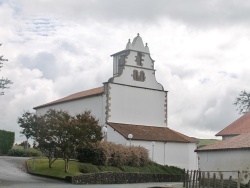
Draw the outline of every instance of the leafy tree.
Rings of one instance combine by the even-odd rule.
[[[28,140],[30,138],[34,138],[36,133],[35,130],[36,132],[37,122],[37,118],[36,114],[32,113],[28,111],[24,111],[24,112],[21,117],[18,117],[17,121],[20,126],[23,129],[19,132],[24,135],[25,135],[26,139]]]
[[[1,90],[8,88],[9,88],[8,85],[14,83],[12,81],[7,78],[2,78],[4,77],[0,78],[0,89],[3,89]],[[3,56],[0,56],[0,72],[2,67],[3,67],[3,63],[4,61],[8,61],[8,60],[3,58]],[[0,92],[0,95],[4,95],[4,92]],[[1,43],[0,46],[2,45]]]
[[[66,112],[62,111],[57,111],[57,133],[58,138],[57,147],[61,149],[60,150],[62,153],[63,158],[65,162],[65,172],[68,172],[69,168],[69,159],[75,157],[78,150],[78,149],[96,142],[101,141],[102,137],[101,128],[98,124],[98,120],[97,120],[91,115],[90,111],[85,111],[84,113],[78,114],[75,116],[68,116],[70,115]]]
[[[19,116],[17,121],[19,125],[22,129],[20,133],[25,135],[27,140],[30,138],[34,139],[34,142],[38,143],[38,147],[44,154],[49,160],[49,166],[51,169],[53,163],[57,158],[54,159],[55,147],[57,147],[53,143],[51,139],[51,134],[54,134],[50,131],[53,130],[46,121],[45,115],[44,117],[37,117],[36,114],[28,111],[24,111],[24,112],[20,118]]]
[[[77,114],[76,116],[71,116],[68,112],[60,110],[60,111],[50,109],[43,115],[38,117],[34,114],[29,112],[25,112],[22,117],[18,118],[18,122],[23,130],[20,132],[27,137],[32,138],[38,143],[38,148],[48,157],[49,161],[49,167],[51,168],[52,164],[57,158],[58,156],[62,156],[65,162],[65,172],[68,172],[69,168],[69,159],[75,157],[77,150],[82,147],[89,145],[102,139],[101,127],[98,125],[98,121],[91,114],[89,110],[81,114]]]
[[[58,157],[60,157],[60,152],[57,147],[56,136],[57,136],[56,133],[55,123],[53,123],[53,118],[54,116],[51,110],[50,110],[43,116],[37,117],[37,126],[35,130],[34,140],[38,143],[38,147],[47,158],[48,158],[49,162],[49,168],[53,168],[52,167],[53,162],[57,160]]]
[[[241,91],[238,97],[236,97],[235,102],[233,104],[236,106],[238,106],[239,114],[246,114],[244,113],[249,112],[250,108],[250,93],[248,93],[244,90],[245,91]]]

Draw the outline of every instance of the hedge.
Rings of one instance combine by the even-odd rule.
[[[15,137],[15,133],[13,132],[2,130],[0,130],[0,153],[4,154],[8,154],[7,153],[13,146]]]
[[[15,148],[11,149],[10,149],[7,154],[10,156],[25,157],[38,157],[42,155],[42,153],[41,152],[36,150],[32,148],[31,148],[27,150]]]
[[[144,166],[150,161],[148,156],[148,152],[145,148],[141,147],[133,146],[130,147],[119,144],[117,144],[109,142],[102,142],[98,144],[95,144],[90,147],[83,148],[78,151],[78,157],[77,157],[80,162],[86,163],[90,163],[94,165],[98,165],[119,166],[117,167],[126,165],[131,166]]]

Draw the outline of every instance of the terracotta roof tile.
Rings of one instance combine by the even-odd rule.
[[[244,133],[250,133],[250,112],[249,112],[245,114],[238,119],[222,130],[218,133],[215,135],[218,136],[235,135],[238,135]]]
[[[68,96],[49,103],[44,104],[36,107],[34,107],[34,109],[38,109],[44,107],[57,104],[66,102],[74,100],[82,99],[83,98],[92,96],[102,94],[104,91],[104,87],[102,87],[104,86],[100,87],[84,91],[73,94]]]
[[[200,148],[194,151],[200,152],[205,151],[221,150],[238,149],[250,149],[250,133],[246,133],[244,134],[243,134],[233,137],[232,138],[223,140],[207,146]]]
[[[166,127],[162,127],[148,126],[138,125],[124,124],[108,122],[107,124],[109,125],[127,139],[129,139],[127,134],[133,134],[133,136],[132,140],[142,140],[153,141],[172,142],[178,142],[187,143],[196,142],[197,140],[193,138],[191,138],[187,136],[172,130]]]

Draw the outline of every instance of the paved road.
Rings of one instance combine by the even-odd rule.
[[[173,185],[175,187],[179,187],[182,185],[179,183],[156,183],[128,184],[123,184],[101,185],[73,185],[65,182],[36,176],[31,175],[26,173],[25,164],[25,160],[29,159],[28,158],[18,157],[10,157],[0,156],[0,187],[17,188],[24,188],[28,187],[37,188],[45,187],[54,188],[66,188],[70,187],[79,188],[139,188],[160,187],[164,187]]]

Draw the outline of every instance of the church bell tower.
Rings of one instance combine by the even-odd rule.
[[[106,122],[112,122],[127,123],[141,125],[158,126],[162,127],[167,125],[167,93],[161,84],[157,82],[155,76],[154,61],[151,57],[148,45],[144,45],[143,41],[139,34],[132,40],[132,44],[129,39],[125,49],[112,55],[113,59],[113,75],[105,85],[105,92],[107,97],[106,110]]]

